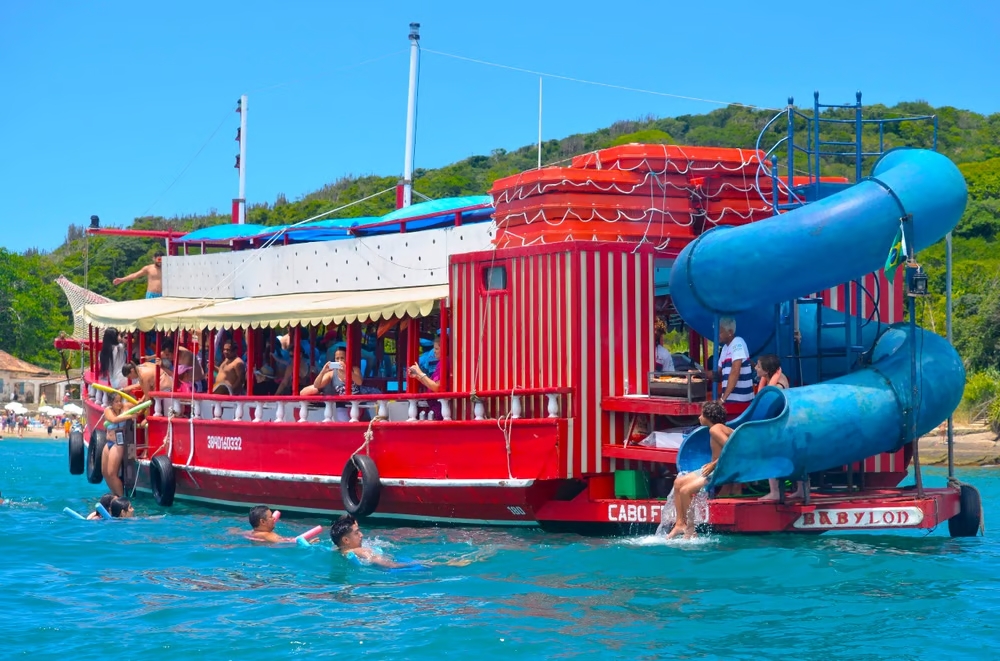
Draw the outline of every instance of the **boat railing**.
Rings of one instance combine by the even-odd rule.
[[[153,401],[151,415],[158,417],[189,417],[197,419],[245,422],[366,422],[375,416],[391,421],[427,421],[482,420],[506,417],[513,419],[534,419],[559,418],[567,408],[566,398],[571,392],[571,388],[529,388],[470,392],[437,392],[339,395],[335,396],[240,396],[194,393],[154,392],[150,394]],[[90,386],[87,396],[96,406],[107,406],[109,396],[105,391]]]

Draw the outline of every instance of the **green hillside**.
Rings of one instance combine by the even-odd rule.
[[[981,372],[983,383],[996,383],[992,376],[1000,366],[1000,256],[996,250],[1000,226],[1000,113],[987,116],[950,107],[934,108],[923,102],[909,102],[890,107],[876,105],[865,108],[866,119],[936,114],[939,122],[938,149],[960,165],[971,190],[968,208],[955,232],[955,343],[971,372]],[[85,256],[82,226],[69,228],[65,243],[50,254],[13,254],[0,249],[0,348],[37,364],[53,367],[59,363],[50,341],[59,331],[70,329],[68,306],[53,281],[60,273],[83,285],[85,259],[89,260],[88,288],[116,299],[137,298],[143,293],[141,281],[116,288],[110,281],[147,263],[155,246],[149,241],[119,237],[92,237]],[[544,142],[541,161],[548,164],[564,162],[582,152],[630,142],[646,142],[752,148],[773,112],[731,106],[704,114],[620,121],[602,130]],[[535,167],[537,148],[533,145],[508,152],[498,148],[490,154],[474,156],[438,169],[415,171],[414,189],[431,199],[487,192],[493,180]],[[398,176],[345,177],[293,202],[280,197],[275,202],[250,205],[247,222],[271,225],[294,223],[340,207],[393,186]],[[944,247],[939,244],[919,255],[930,275],[933,295],[920,303],[919,322],[944,334]],[[904,146],[933,147],[932,122],[890,124],[881,139],[884,147]],[[133,228],[189,230],[230,221],[228,216],[216,215],[135,218]],[[331,217],[378,216],[393,209],[394,196],[385,194],[335,213]],[[831,156],[823,160],[823,174],[854,177],[853,161]],[[853,140],[853,124],[824,126],[824,140]],[[785,121],[779,121],[765,135],[761,145],[768,149],[785,135]],[[867,127],[863,137],[865,151],[877,151],[880,139],[875,127]],[[852,110],[831,110],[824,114],[832,118],[853,119]],[[805,159],[799,154],[795,174],[805,174]],[[983,386],[988,395],[999,389]]]

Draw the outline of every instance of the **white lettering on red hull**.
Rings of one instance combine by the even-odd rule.
[[[242,451],[242,438],[238,436],[218,436],[208,435],[208,449],[238,451]]]
[[[638,503],[609,503],[607,513],[607,520],[614,522],[637,523],[659,523],[662,505],[650,505]]]
[[[876,528],[903,527],[912,527],[922,523],[924,516],[923,511],[918,507],[888,507],[886,508],[840,509],[818,509],[812,512],[805,512],[792,524],[795,529]]]

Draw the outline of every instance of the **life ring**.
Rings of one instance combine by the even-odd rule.
[[[378,505],[380,496],[380,480],[378,470],[372,458],[366,455],[356,455],[352,456],[346,464],[341,477],[340,488],[343,505],[346,512],[356,517],[361,518],[367,517],[375,511]]]
[[[75,431],[70,433],[68,440],[69,470],[71,475],[80,475],[84,473],[85,461],[85,457],[84,438],[82,433]]]
[[[137,404],[139,401],[129,394],[120,390],[98,383],[91,383],[93,387],[106,393],[119,395],[128,402],[133,405]]]
[[[166,455],[156,455],[150,462],[150,482],[153,497],[159,506],[171,506],[173,502],[176,488],[175,474],[171,460]]]
[[[105,447],[106,439],[106,435],[103,430],[95,429],[91,435],[87,454],[86,469],[86,476],[89,483],[94,484],[98,484],[103,481],[102,464],[102,458]]]
[[[951,537],[974,537],[978,535],[982,520],[982,513],[981,498],[977,489],[971,485],[960,484],[960,512],[948,520],[948,528]]]

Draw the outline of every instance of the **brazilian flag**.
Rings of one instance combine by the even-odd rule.
[[[897,232],[889,251],[885,264],[884,269],[885,276],[889,283],[893,283],[894,277],[898,266],[903,265],[906,261],[906,247],[902,224]]]

